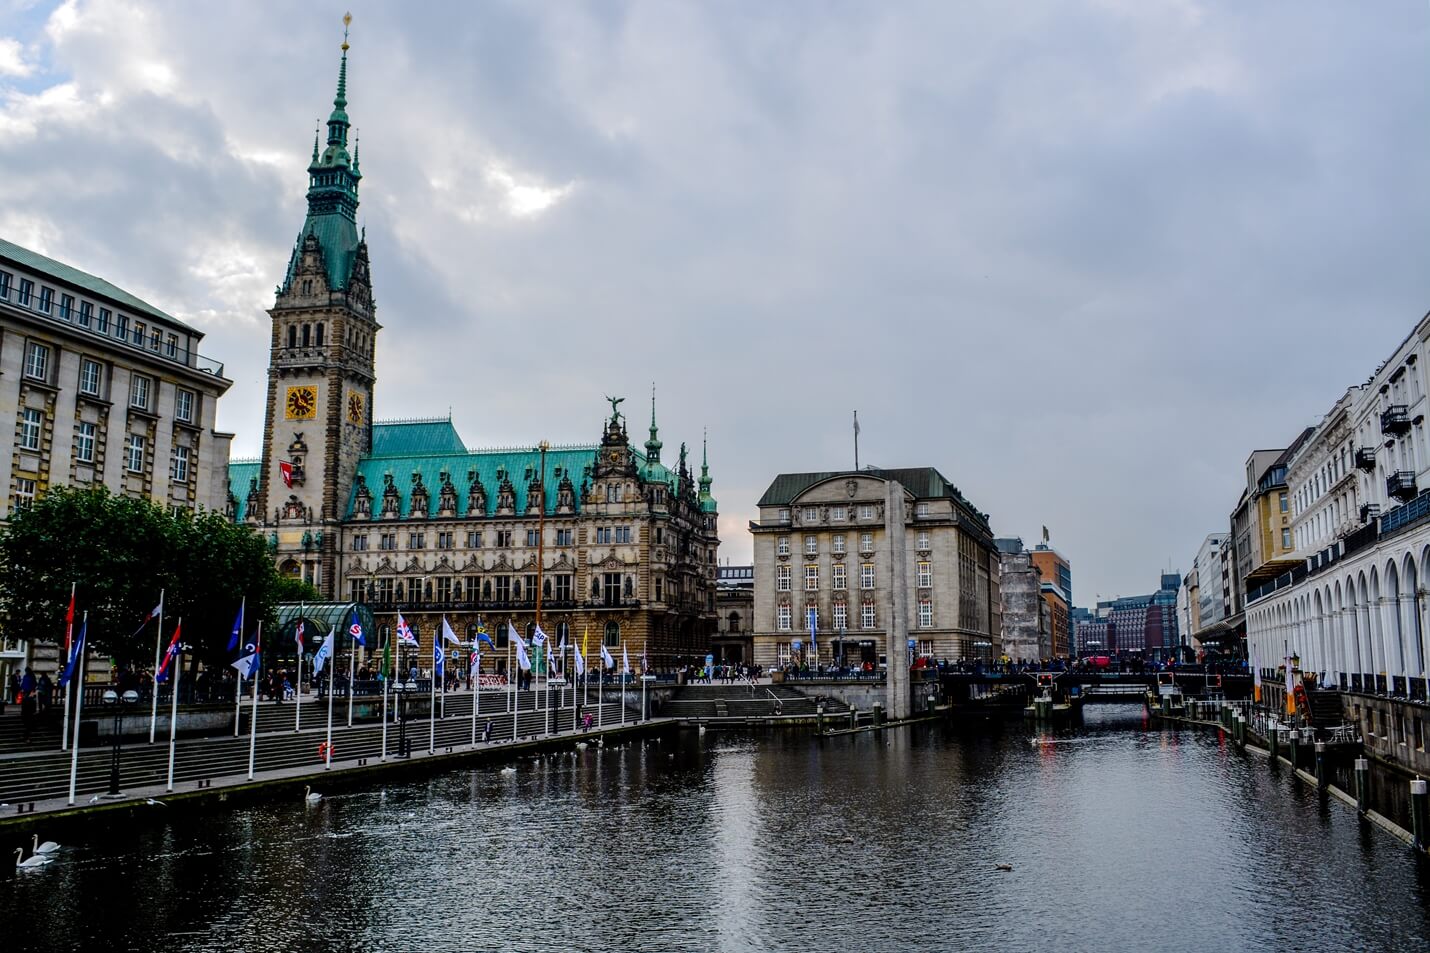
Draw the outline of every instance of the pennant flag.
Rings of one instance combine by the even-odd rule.
[[[304,630],[305,626],[304,622],[301,618],[297,623],[295,630],[295,639],[297,650],[300,655],[304,650]]]
[[[440,680],[444,677],[445,665],[445,653],[442,648],[442,643],[438,641],[434,640],[433,657],[433,675],[434,679]]]
[[[170,663],[174,662],[182,649],[180,642],[181,624],[176,626],[172,637],[161,664],[155,673],[154,680],[156,684],[167,679]]]
[[[241,679],[247,679],[256,673],[259,662],[259,655],[255,647],[250,644],[249,648],[254,650],[249,654],[245,654],[231,664],[239,673]]]
[[[1286,682],[1286,708],[1288,716],[1296,714],[1296,703],[1294,691],[1294,678],[1292,658],[1288,656],[1285,660]]]
[[[73,626],[75,611],[75,596],[74,589],[72,586],[72,592],[65,619],[66,625],[66,634],[65,643],[66,653],[71,647],[73,636]]]
[[[355,607],[352,612],[352,620],[348,630],[350,636],[355,643],[365,647],[365,640],[363,630],[359,618],[357,609]]]
[[[322,672],[327,662],[333,654],[336,635],[334,626],[320,645],[313,658],[313,675],[316,676]]]
[[[160,617],[163,609],[162,596],[159,604],[147,615],[136,630],[131,638],[140,634],[147,626],[152,621]]]
[[[74,640],[65,669],[61,674],[58,681],[59,686],[64,687],[75,674],[79,658],[83,654],[87,628],[87,621],[82,623],[78,637]]]
[[[459,645],[462,644],[450,626],[444,614],[441,621],[441,632],[443,640],[449,642]]]
[[[623,643],[622,648],[622,661],[623,673],[628,674],[631,672],[628,656],[626,648]]]
[[[514,627],[509,624],[510,633],[515,646],[517,662],[522,671],[531,671],[531,661],[528,655],[526,644]]]
[[[397,633],[398,641],[403,644],[415,647],[419,645],[418,639],[412,631],[399,611],[398,616]]]
[[[241,606],[235,619],[231,632],[231,636],[226,650],[231,653],[237,650],[240,643],[243,625],[244,605],[242,602]]]
[[[573,643],[572,647],[573,653],[575,672],[577,676],[584,676],[585,672],[585,660],[580,648]]]
[[[615,664],[614,660],[603,640],[600,650],[600,655],[604,668],[608,669],[613,668]]]

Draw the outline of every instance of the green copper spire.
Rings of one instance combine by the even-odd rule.
[[[329,291],[343,291],[347,289],[360,239],[356,223],[360,174],[355,156],[350,157],[347,150],[349,118],[346,112],[346,69],[349,46],[347,33],[352,18],[348,14],[345,18],[342,51],[334,108],[329,118],[326,148],[319,151],[317,137],[309,169],[308,210],[283,287],[289,287],[301,256],[303,243],[310,235],[319,242],[327,272]]]
[[[311,163],[316,164],[319,157],[319,125],[315,119],[315,129]]]
[[[701,475],[699,481],[701,500],[709,498],[712,479],[709,474],[708,457],[708,432],[702,432],[702,462]]]
[[[652,389],[650,435],[645,444],[646,454],[648,464],[660,464],[660,451],[663,445],[658,436],[658,430],[655,413],[655,386],[653,382]]]

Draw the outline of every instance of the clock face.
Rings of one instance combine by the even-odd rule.
[[[315,419],[317,409],[317,389],[312,386],[303,385],[289,387],[286,392],[285,407],[285,415],[287,419],[294,420]]]
[[[363,394],[355,392],[350,392],[347,401],[347,419],[350,424],[361,426],[365,422]]]

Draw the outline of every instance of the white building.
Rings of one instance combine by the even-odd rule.
[[[1426,353],[1430,346],[1429,314],[1362,387],[1348,389],[1296,453],[1289,467],[1298,558],[1290,571],[1247,593],[1248,649],[1257,665],[1270,673],[1289,655],[1299,656],[1301,668],[1349,689],[1425,699],[1427,692],[1427,606],[1423,593],[1430,589],[1430,492],[1430,453],[1426,453]]]

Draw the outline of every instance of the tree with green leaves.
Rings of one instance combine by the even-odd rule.
[[[5,627],[26,639],[54,641],[64,638],[64,617],[74,583],[77,615],[87,611],[90,652],[113,658],[117,664],[152,665],[155,636],[153,623],[136,632],[164,592],[166,639],[181,616],[190,666],[199,661],[220,667],[231,661],[226,646],[241,599],[247,597],[246,628],[250,633],[261,618],[270,627],[283,584],[262,537],[214,512],[172,514],[152,501],[111,494],[103,488],[90,490],[55,488],[29,507],[15,511],[0,538],[0,606]]]

